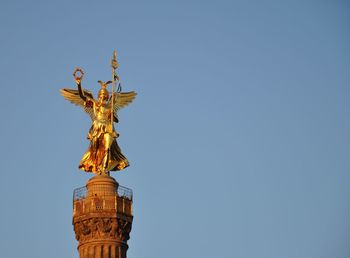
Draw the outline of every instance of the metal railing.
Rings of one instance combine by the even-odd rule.
[[[132,190],[126,187],[119,185],[116,190],[117,194],[117,196],[125,198],[131,201],[133,200],[133,194]],[[87,194],[87,189],[84,185],[84,187],[76,188],[73,193],[73,201],[86,198]]]
[[[86,198],[87,190],[87,188],[85,187],[82,187],[74,189],[73,196],[73,201]]]

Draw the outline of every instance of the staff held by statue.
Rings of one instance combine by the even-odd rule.
[[[113,58],[111,59],[112,75],[112,89],[111,106],[114,107],[114,100],[115,88],[116,78],[118,81],[118,93],[121,89],[120,88],[120,79],[116,72],[116,70],[119,66],[118,62],[116,58],[116,51],[114,51],[113,54]],[[113,117],[114,115],[112,111],[111,113],[111,130],[113,130],[113,121],[114,121]]]

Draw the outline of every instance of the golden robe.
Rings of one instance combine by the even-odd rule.
[[[98,174],[104,172],[121,170],[130,165],[127,159],[122,153],[115,139],[119,136],[111,124],[111,109],[109,104],[104,105],[90,98],[86,98],[85,105],[88,107],[92,107],[94,114],[94,120],[87,137],[90,141],[89,147],[80,162],[79,168],[87,172],[93,172]]]

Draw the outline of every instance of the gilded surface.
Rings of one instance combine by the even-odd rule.
[[[118,118],[117,114],[119,110],[132,102],[136,96],[136,92],[120,92],[120,80],[114,70],[119,66],[114,52],[114,57],[111,62],[113,77],[112,81],[105,82],[99,81],[101,88],[98,94],[98,100],[95,99],[90,91],[83,89],[81,84],[84,73],[82,69],[77,68],[73,75],[78,89],[61,89],[60,91],[63,97],[70,102],[83,108],[85,112],[89,115],[92,121],[92,125],[88,133],[87,137],[90,142],[89,148],[83,156],[78,167],[87,172],[92,172],[96,174],[106,174],[110,171],[116,171],[121,170],[129,166],[127,158],[123,155],[116,139],[120,136],[114,128],[114,123],[118,123]],[[115,81],[118,80],[118,91],[114,92]],[[112,93],[108,92],[107,86],[112,83]]]

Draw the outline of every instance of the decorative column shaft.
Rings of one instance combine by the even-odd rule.
[[[73,209],[73,224],[76,237],[79,243],[78,248],[80,258],[126,258],[126,255],[128,247],[127,242],[129,238],[129,234],[131,230],[133,217],[132,214],[132,190],[121,186],[112,177],[105,175],[100,175],[92,178],[87,182],[86,187],[76,189],[74,192]]]

